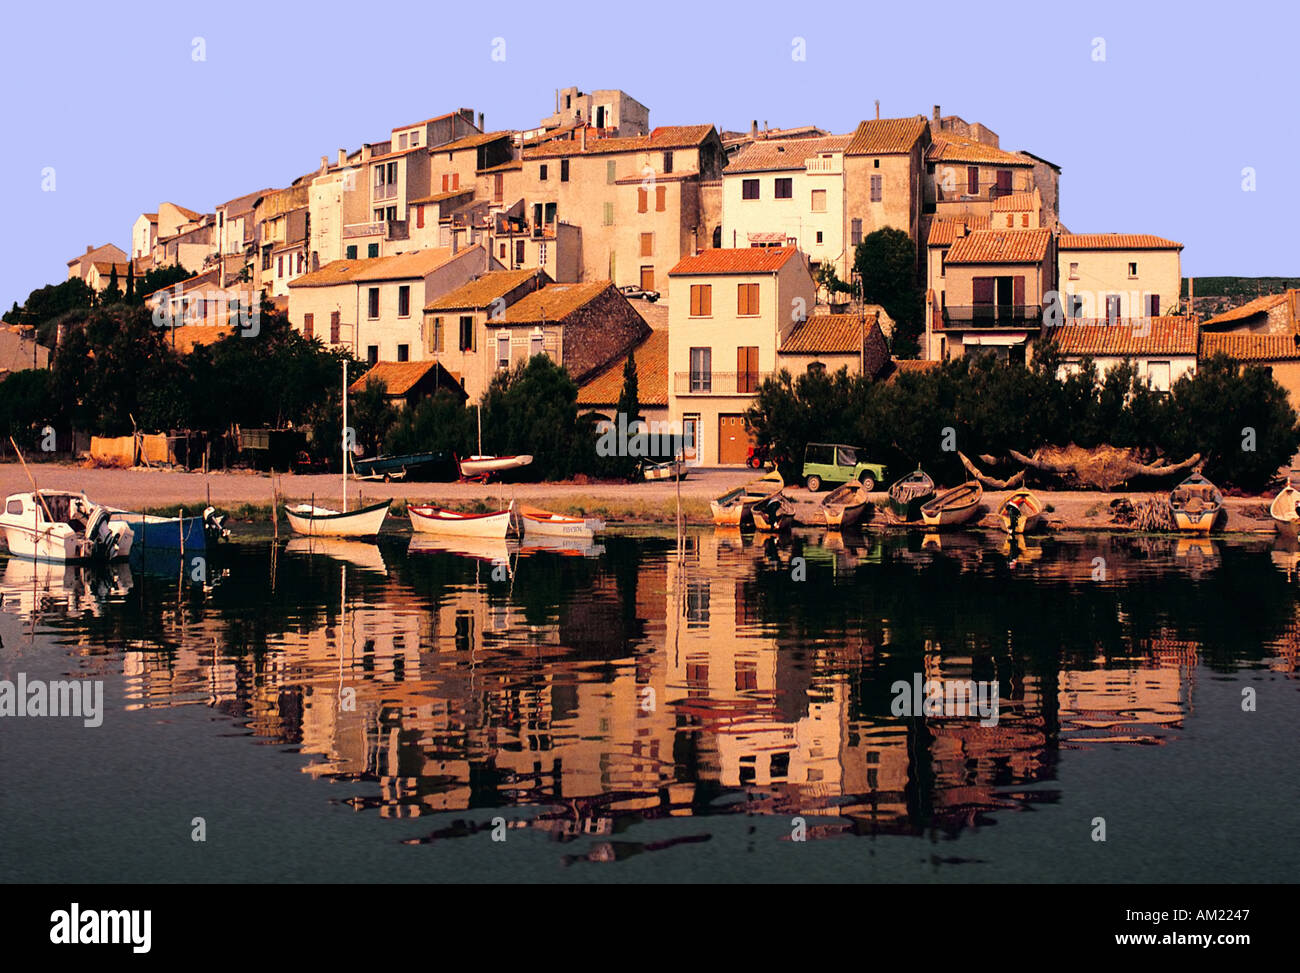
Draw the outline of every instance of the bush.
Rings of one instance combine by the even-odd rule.
[[[576,403],[578,389],[566,371],[545,355],[539,354],[494,378],[482,400],[482,420],[484,452],[491,455],[531,454],[535,459],[527,471],[539,479],[562,479],[596,468],[595,433],[591,420],[578,417]]]

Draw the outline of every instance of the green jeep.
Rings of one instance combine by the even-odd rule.
[[[859,481],[866,490],[871,491],[886,478],[885,465],[867,462],[860,457],[858,447],[840,444],[809,443],[806,447],[803,466],[801,474],[808,489],[813,492],[819,491],[824,484],[838,485],[854,480]]]

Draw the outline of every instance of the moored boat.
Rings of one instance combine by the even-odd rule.
[[[784,489],[784,482],[778,470],[773,470],[763,477],[748,484],[731,490],[716,498],[710,504],[714,525],[739,527],[752,522],[751,509],[758,502],[773,497]]]
[[[756,530],[765,533],[776,533],[789,530],[794,523],[794,508],[784,494],[779,493],[755,503],[751,508],[751,514]]]
[[[605,522],[597,518],[586,518],[564,515],[521,504],[517,509],[517,526],[521,534],[526,537],[540,536],[545,537],[569,537],[591,539],[595,533],[605,530]]]
[[[84,493],[43,490],[10,495],[0,516],[0,523],[11,555],[49,561],[109,561],[128,558],[135,534],[126,523],[111,520],[111,512],[105,507],[93,504]]]
[[[427,533],[476,537],[504,538],[508,532],[513,515],[514,501],[504,510],[481,513],[466,513],[447,510],[432,504],[408,504],[408,513],[414,530]]]
[[[1223,508],[1223,498],[1217,487],[1199,473],[1194,473],[1171,491],[1169,502],[1176,528],[1180,531],[1198,533],[1209,533]]]
[[[921,516],[924,523],[932,527],[946,527],[962,525],[972,519],[979,511],[983,496],[983,487],[978,481],[972,480],[939,494],[932,500],[921,507]]]
[[[681,480],[686,478],[688,469],[686,462],[680,459],[658,463],[642,462],[641,469],[643,479],[648,481],[665,480]]]
[[[309,504],[300,504],[285,507],[285,514],[293,530],[297,533],[308,536],[367,537],[378,535],[389,510],[391,499],[386,500],[351,511],[341,511]]]
[[[1022,534],[1033,531],[1041,522],[1043,513],[1043,505],[1030,491],[1022,489],[1013,492],[1005,498],[999,506],[997,514],[1004,530],[1009,534]]]
[[[921,522],[921,507],[935,498],[935,487],[932,479],[919,468],[894,483],[889,490],[889,505],[891,513],[898,519],[906,523]]]
[[[128,524],[134,535],[134,546],[137,550],[146,548],[197,551],[205,550],[209,543],[213,543],[229,534],[222,524],[225,518],[217,518],[213,509],[208,507],[203,516],[166,517],[116,510],[111,512],[111,521]]]
[[[1272,502],[1269,509],[1277,534],[1295,539],[1300,531],[1300,510],[1296,509],[1300,501],[1300,493],[1289,482],[1277,495]]]
[[[850,481],[838,487],[826,496],[821,503],[821,510],[828,528],[835,530],[844,530],[854,526],[863,520],[870,505],[869,494],[859,481]]]

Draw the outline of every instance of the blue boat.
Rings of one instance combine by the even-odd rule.
[[[109,519],[126,523],[134,534],[134,550],[163,549],[193,551],[205,551],[210,538],[208,518],[201,516],[174,517],[170,518],[116,510]]]

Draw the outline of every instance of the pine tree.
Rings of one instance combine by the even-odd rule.
[[[133,302],[134,298],[134,284],[135,278],[134,274],[133,259],[128,261],[128,270],[125,295],[125,300],[128,304]]]

